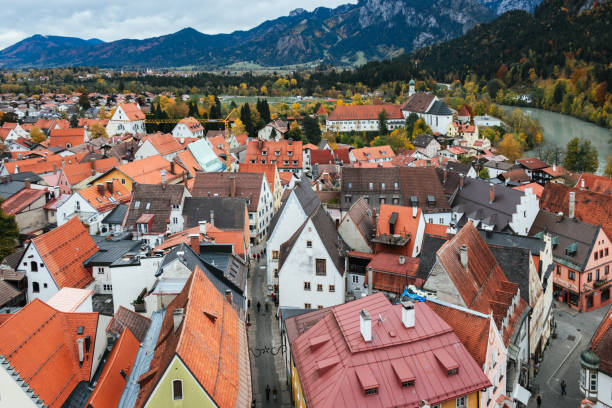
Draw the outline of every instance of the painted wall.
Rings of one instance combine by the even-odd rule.
[[[13,408],[18,407],[29,408],[27,407],[36,408],[37,406],[33,400],[29,398],[23,389],[15,380],[18,377],[12,377],[6,370],[4,365],[0,365],[0,408]]]
[[[527,188],[520,199],[520,203],[516,206],[516,210],[512,215],[512,220],[509,225],[516,234],[526,236],[528,233],[539,211],[539,202],[536,195],[533,192],[531,188]]]
[[[131,193],[133,189],[132,180],[123,173],[116,169],[113,170],[98,179],[95,180],[95,183],[106,183],[106,181],[111,181],[115,179],[120,181]]]
[[[155,281],[155,274],[162,259],[158,257],[152,258],[144,258],[140,259],[140,265],[117,267],[110,268],[111,279],[113,283],[113,289],[112,293],[113,297],[114,310],[115,314],[121,305],[133,311],[132,303],[144,288],[150,289]]]
[[[176,355],[171,362],[157,385],[145,405],[146,408],[162,408],[171,407],[176,408],[199,407],[205,408],[218,407]],[[173,399],[173,380],[182,380],[183,400],[177,400]]]
[[[178,123],[174,128],[172,131],[172,135],[176,138],[195,137],[203,137],[203,130],[201,129],[195,132],[195,133],[190,130],[184,123]]]
[[[59,289],[47,268],[34,244],[30,243],[25,252],[17,269],[17,271],[25,273],[28,282],[27,295],[27,301],[30,302],[34,299],[37,298],[46,302],[59,291]],[[39,291],[34,293],[34,283],[38,283],[39,287]],[[32,262],[37,264],[37,271],[33,271]]]
[[[361,252],[372,253],[372,248],[368,244],[368,242],[357,226],[352,218],[348,212],[342,221],[339,226],[338,231],[341,236],[346,243],[350,246],[352,250]]]
[[[15,215],[15,219],[20,231],[32,231],[46,226],[47,222],[47,217],[44,209],[43,208],[46,203],[45,195],[43,195]]]

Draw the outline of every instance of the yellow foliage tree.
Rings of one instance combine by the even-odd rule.
[[[90,126],[89,126],[87,130],[89,138],[92,139],[100,138],[101,137],[105,138],[109,137],[104,126],[99,123],[95,123]]]
[[[236,119],[235,119],[233,124],[232,131],[235,135],[239,135],[245,133],[245,127],[242,121],[238,118]]]
[[[31,140],[35,143],[40,143],[46,140],[46,136],[44,132],[39,128],[35,126],[31,128],[30,132],[30,136]]]
[[[260,89],[261,94],[263,95],[267,95],[268,93],[268,89],[266,85],[262,85]]]
[[[521,157],[523,152],[522,150],[521,143],[515,138],[513,134],[507,133],[499,144],[498,149],[501,154],[507,157],[510,161],[514,161]]]

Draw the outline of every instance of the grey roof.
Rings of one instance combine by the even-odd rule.
[[[125,204],[118,204],[102,221],[103,224],[116,225],[121,225],[129,208],[129,206]]]
[[[417,272],[417,277],[426,280],[428,277],[436,261],[436,253],[447,240],[433,235],[425,233],[423,241],[419,264]]]
[[[32,182],[33,183],[37,183],[41,181],[42,179],[40,176],[33,172],[21,172],[19,173],[13,174],[10,176],[13,181],[24,181],[28,180]]]
[[[263,182],[265,177],[265,173],[244,173],[222,172],[197,172],[192,189],[192,197],[212,197],[216,195],[222,197],[231,197],[231,179],[235,179],[235,197],[241,197],[248,200],[247,204],[249,212],[253,212],[258,210],[259,200]]]
[[[140,388],[138,381],[141,376],[149,370],[154,354],[155,347],[160,333],[166,310],[153,312],[151,316],[151,323],[144,339],[140,346],[129,377],[127,381],[119,402],[118,408],[134,408]]]
[[[557,215],[544,210],[540,210],[535,220],[529,233],[531,236],[541,233],[547,232],[552,236],[553,242],[553,257],[556,262],[564,264],[570,268],[582,271],[586,265],[592,250],[594,244],[601,227],[566,217],[562,217],[562,221],[557,221]],[[575,243],[576,253],[574,255],[566,253],[566,249]]]
[[[483,166],[489,168],[497,169],[505,171],[507,171],[514,168],[519,166],[513,163],[505,162],[493,161],[491,160],[484,163]]]
[[[471,165],[462,163],[460,162],[452,161],[448,161],[446,164],[446,169],[449,171],[453,171],[457,173],[458,174],[462,174],[467,175],[467,174],[470,170],[472,168]]]
[[[17,248],[13,253],[5,257],[2,263],[4,263],[11,267],[13,270],[17,270],[20,261],[22,256],[25,251],[25,248]]]
[[[216,268],[211,268],[193,251],[189,245],[182,244],[175,247],[168,253],[164,257],[156,274],[159,278],[163,273],[163,268],[175,260],[179,259],[178,252],[183,252],[182,259],[182,263],[192,272],[198,265],[207,277],[222,295],[225,296],[226,290],[229,289],[232,291],[233,301],[233,305],[245,311],[246,300],[243,294],[243,288],[240,288],[225,276],[224,272]]]
[[[119,336],[123,331],[125,327],[129,328],[132,333],[140,343],[144,341],[152,320],[145,316],[135,312],[122,306],[120,306],[107,328],[107,332]]]
[[[84,262],[84,266],[88,267],[91,266],[110,265],[117,261],[122,259],[124,255],[130,252],[139,251],[140,243],[139,241],[129,240],[121,240],[115,241],[106,239],[106,237],[96,235],[92,236],[99,250]]]
[[[248,269],[247,265],[237,256],[230,252],[221,252],[215,251],[215,247],[220,247],[223,245],[211,244],[201,244],[199,257],[210,268],[216,268],[230,281],[240,290],[242,294],[245,294],[246,285],[247,281]]]
[[[488,245],[493,245],[509,247],[525,248],[530,250],[533,255],[539,256],[540,251],[544,250],[545,246],[543,240],[533,237],[523,236],[507,233],[480,230],[479,233]]]
[[[241,197],[234,198],[226,197],[187,197],[184,202],[183,211],[184,225],[184,229],[191,228],[198,226],[200,221],[205,221],[210,222],[211,214],[211,210],[214,214],[214,226],[223,229],[244,229],[245,223],[245,217],[246,199]]]
[[[5,182],[0,182],[0,198],[4,200],[9,198],[20,191],[25,187],[25,182],[21,181],[7,181]]]
[[[287,241],[281,245],[279,257],[279,271],[287,257],[291,252],[299,236],[307,224],[309,220],[312,220],[313,225],[325,247],[329,255],[340,274],[344,274],[344,252],[348,247],[341,238],[336,229],[334,220],[330,216],[321,204],[317,209]]]
[[[448,107],[445,103],[444,101],[438,100],[436,101],[435,101],[427,112],[427,114],[445,116],[452,115],[453,113]]]
[[[23,297],[25,302],[25,294],[18,290],[5,280],[0,280],[0,308],[16,300],[20,297]]]
[[[413,146],[416,147],[426,148],[435,138],[431,135],[425,134],[420,134],[416,136],[415,137],[412,142]]]
[[[126,229],[131,227],[135,228],[137,220],[144,214],[153,214],[154,216],[150,232],[153,233],[165,233],[169,222],[172,205],[180,205],[182,201],[185,190],[185,186],[181,185],[155,184],[136,184],[133,189],[132,194],[132,200],[126,218],[125,225]]]
[[[90,386],[88,381],[80,381],[72,391],[64,403],[62,404],[62,408],[80,408],[85,407],[87,402],[93,391],[93,390]],[[102,368],[105,365],[103,361],[101,365]],[[95,378],[91,381],[94,382]]]
[[[318,207],[321,201],[313,189],[311,183],[306,179],[304,178],[296,183],[292,191],[295,195],[302,207],[307,217],[309,217]],[[287,201],[286,199],[273,217],[270,223],[268,231],[270,235],[274,230],[277,223],[284,210]]]
[[[376,222],[373,210],[368,204],[363,197],[360,197],[350,208],[346,215],[350,217],[363,236],[369,241],[375,233],[376,229]]]
[[[509,281],[518,284],[522,298],[529,304],[530,300],[529,291],[529,262],[531,251],[526,248],[499,246],[487,244],[488,246]]]
[[[490,185],[488,181],[478,179],[466,178],[463,189],[460,189],[455,196],[452,207],[454,212],[459,212],[464,214],[461,220],[457,220],[461,226],[466,223],[468,218],[483,221],[490,225],[494,225],[494,231],[502,231],[507,230],[512,219],[512,215],[516,210],[516,206],[520,204],[520,200],[524,192],[501,185],[494,185],[495,193],[495,200],[491,203],[489,202],[490,190]]]

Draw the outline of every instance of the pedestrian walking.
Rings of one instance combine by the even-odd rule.
[[[272,391],[273,399],[275,402],[277,399],[277,391],[275,386]]]
[[[265,394],[266,392],[266,401],[269,401],[270,399],[270,390],[271,392],[269,385],[266,385]]]
[[[541,404],[542,400],[540,395],[539,393],[536,400],[537,404],[537,407],[540,408],[541,406]]]
[[[561,388],[562,395],[566,395],[566,383],[564,379],[563,379],[560,384]]]
[[[265,311],[268,312],[269,310],[269,303],[267,302],[265,302]]]
[[[252,402],[251,407],[254,408],[256,407],[256,399],[253,399]]]
[[[261,304],[258,300],[257,307],[257,312],[259,313],[261,309]]]

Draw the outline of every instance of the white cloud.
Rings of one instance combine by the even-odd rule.
[[[106,0],[100,4],[93,4],[79,0],[55,0],[40,3],[40,0],[23,0],[3,9],[3,30],[0,34],[0,50],[34,34],[56,35],[78,37],[86,39],[97,38],[107,41],[112,41],[125,38],[135,38],[139,39],[172,33],[186,27],[192,27],[204,33],[215,34],[250,29],[265,21],[286,15],[297,6],[295,0],[262,0],[258,1],[238,0],[176,0],[168,1],[152,0],[146,1]],[[310,10],[319,7],[335,7],[341,4],[357,2],[354,0],[301,0],[298,7]]]

